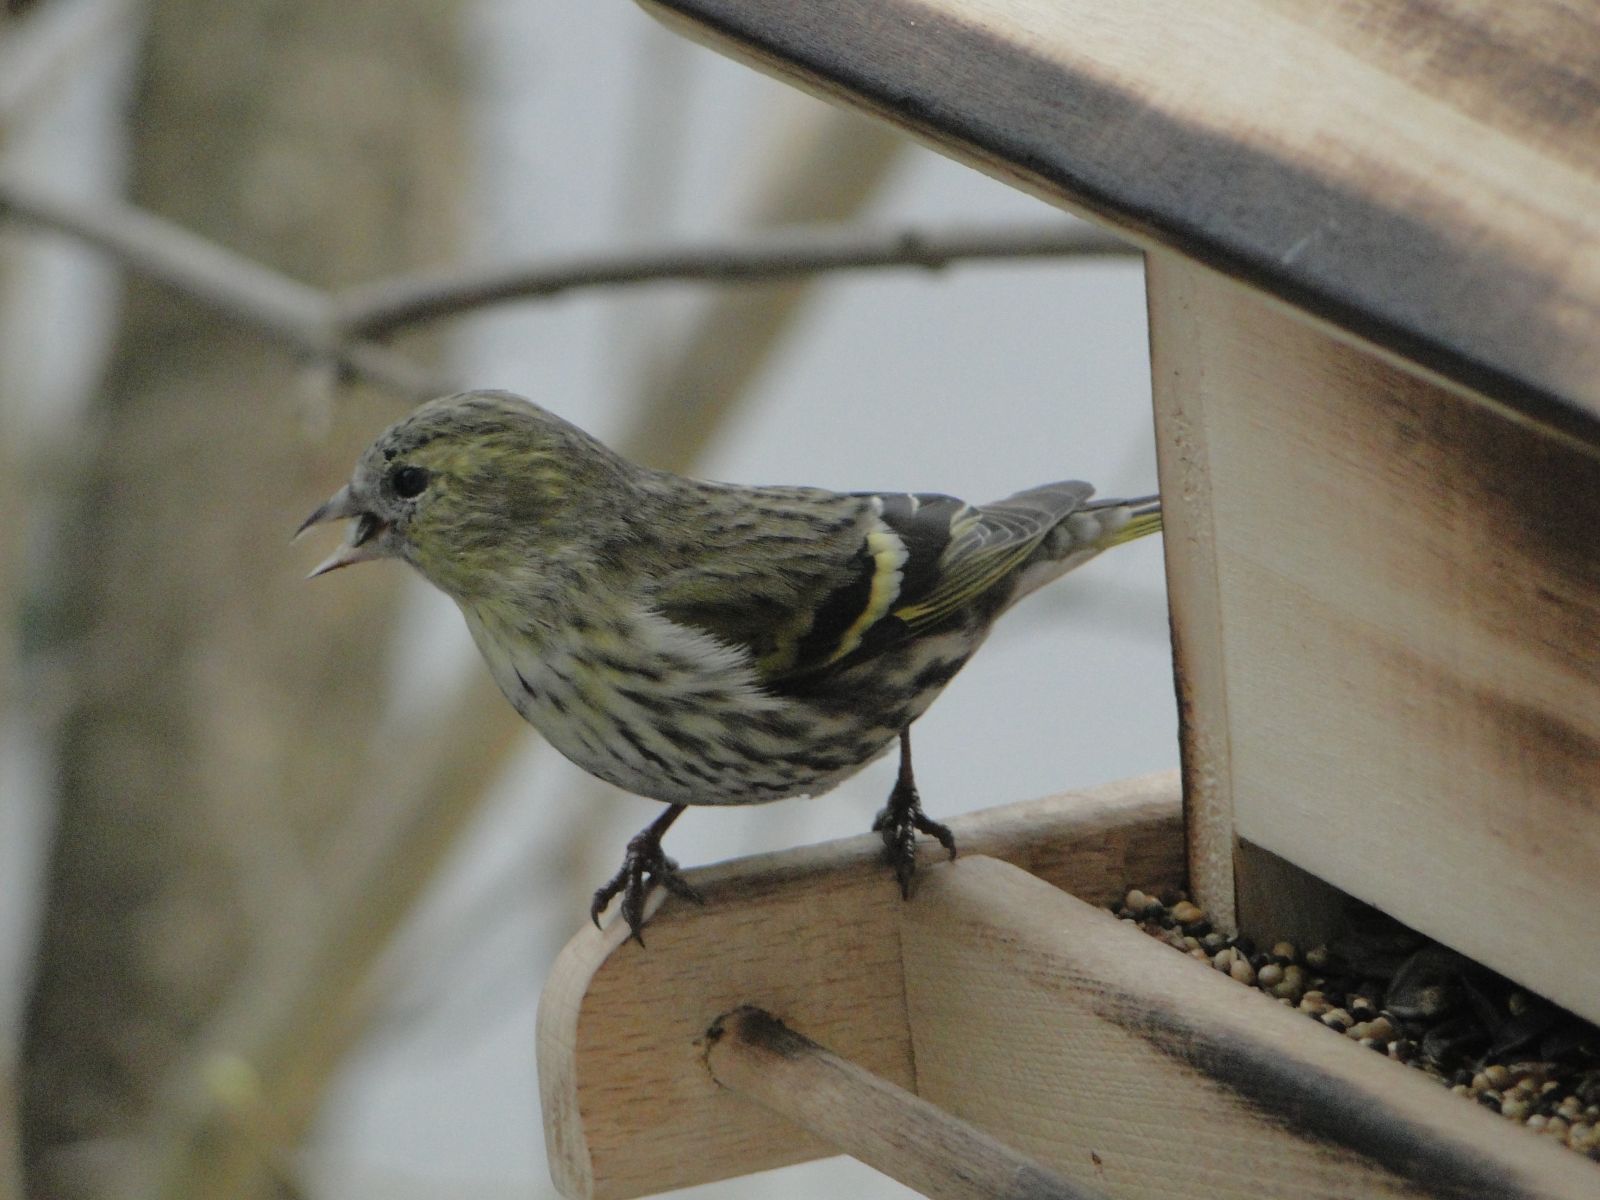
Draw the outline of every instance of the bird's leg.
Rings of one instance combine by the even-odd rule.
[[[909,899],[915,867],[915,833],[921,832],[937,839],[953,860],[957,854],[954,836],[948,827],[927,817],[922,808],[912,772],[909,729],[901,732],[901,757],[898,777],[887,804],[876,816],[872,828],[881,834],[885,847],[886,857],[893,868],[903,896]]]
[[[648,826],[628,842],[622,866],[610,880],[595,892],[591,906],[591,918],[598,927],[600,915],[616,895],[622,894],[620,911],[630,930],[630,936],[643,945],[641,931],[644,921],[644,905],[652,889],[659,883],[675,896],[703,903],[702,898],[681,876],[676,862],[664,854],[661,843],[664,835],[686,806],[676,803],[670,806]]]

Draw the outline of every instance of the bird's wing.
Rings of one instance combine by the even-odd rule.
[[[1050,484],[980,508],[946,495],[861,493],[852,498],[865,502],[860,519],[843,538],[795,548],[778,559],[733,555],[742,570],[713,582],[696,569],[666,583],[657,597],[666,616],[747,649],[764,684],[779,689],[825,675],[830,669],[867,658],[910,637],[934,628],[1018,569],[1055,525],[1082,505],[1093,491],[1086,483]]]
[[[1094,491],[1088,483],[1069,481],[1040,486],[990,504],[976,507],[945,496],[883,496],[883,518],[912,550],[903,588],[889,613],[913,634],[927,631],[985,593],[1020,567],[1062,520],[1085,504]]]

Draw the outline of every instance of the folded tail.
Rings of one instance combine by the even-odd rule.
[[[1162,527],[1161,504],[1159,494],[1130,499],[1098,501],[1090,505],[1091,509],[1106,508],[1127,508],[1129,518],[1102,541],[1101,546],[1108,549],[1160,531]]]

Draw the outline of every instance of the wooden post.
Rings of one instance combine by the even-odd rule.
[[[824,1049],[760,1010],[746,1006],[719,1019],[710,1030],[707,1064],[717,1082],[786,1118],[837,1148],[934,1200],[1096,1200],[1098,1194],[1073,1185],[962,1120]]]
[[[1234,837],[1269,851],[1592,1019],[1600,1019],[1600,958],[1590,917],[1600,906],[1600,549],[1600,448],[1549,432],[1469,394],[1430,382],[1327,334],[1211,271],[1168,255],[1148,258],[1154,384],[1177,658],[1191,855],[1201,903],[1220,914],[1248,895],[1257,904],[1239,920],[1254,933],[1283,937],[1294,888],[1286,874],[1264,887],[1230,879]]]

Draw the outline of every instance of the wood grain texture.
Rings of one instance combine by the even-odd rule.
[[[1405,0],[1328,5],[1317,0],[1148,0],[812,0],[641,0],[648,10],[694,37],[821,94],[878,114],[944,151],[1154,246],[1172,247],[1397,357],[1581,437],[1596,439],[1600,414],[1600,155],[1600,13],[1584,0]]]
[[[1237,931],[1234,866],[1237,844],[1234,828],[1227,697],[1214,522],[1203,410],[1190,411],[1190,365],[1182,355],[1167,352],[1166,343],[1187,346],[1202,338],[1201,315],[1182,287],[1189,274],[1165,268],[1182,261],[1166,253],[1151,253],[1146,260],[1149,325],[1152,342],[1152,384],[1163,517],[1162,532],[1170,610],[1181,761],[1184,775],[1185,821],[1192,897],[1221,929]]]
[[[1431,1197],[1452,1200],[1590,1198],[1600,1193],[1600,1168],[1449,1093],[1420,1073],[1390,1061],[1056,889],[1001,862],[975,859],[931,872],[902,920],[907,1005],[920,1095],[1082,1183],[1119,1198],[1231,1200]]]
[[[1173,528],[1185,528],[1192,497],[1203,495],[1215,543],[1168,538],[1180,681],[1205,678],[1214,695],[1189,695],[1182,708],[1226,713],[1226,732],[1207,743],[1184,741],[1189,779],[1222,776],[1235,833],[1592,1019],[1600,1019],[1600,962],[1591,921],[1600,898],[1600,454],[1550,437],[1322,334],[1213,272],[1164,255],[1150,265],[1153,357],[1158,408],[1182,416],[1205,459],[1172,472],[1184,454],[1171,419],[1161,422],[1163,490]],[[1214,577],[1214,591],[1186,591],[1191,555]],[[1205,474],[1204,490],[1183,486],[1190,470]]]
[[[899,1087],[912,1088],[914,1075],[903,991],[898,926],[904,905],[881,857],[881,841],[871,835],[686,872],[707,901],[702,908],[669,900],[645,927],[646,948],[625,942],[626,928],[583,929],[564,950],[547,981],[538,1016],[538,1063],[548,1152],[557,1186],[565,1196],[621,1200],[829,1155],[836,1151],[777,1116],[717,1087],[704,1068],[704,1035],[715,1018],[745,1004],[758,1006],[807,1036]],[[1095,903],[1109,903],[1134,881],[1157,888],[1181,885],[1184,867],[1177,775],[1168,773],[977,813],[950,821],[963,854],[997,856]]]
[[[828,1143],[933,1200],[1104,1200],[1103,1194],[1071,1184],[990,1135],[819,1046],[758,1009],[742,1008],[716,1021],[710,1032],[706,1063],[716,1083],[767,1108]]]

